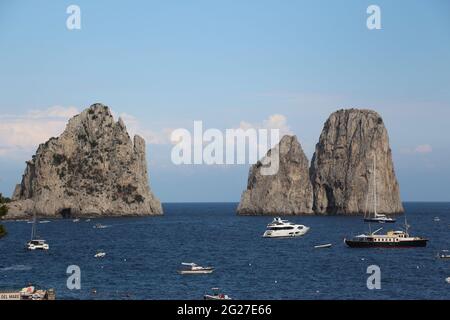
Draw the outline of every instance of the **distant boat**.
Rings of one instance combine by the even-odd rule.
[[[30,285],[30,286],[24,288],[20,290],[4,291],[0,291],[0,300],[56,300],[56,294],[54,289],[48,289],[46,290],[38,289],[35,287]]]
[[[80,221],[80,219],[76,218],[78,219],[74,219],[73,222],[76,223]]]
[[[275,217],[271,223],[267,225],[267,230],[264,232],[263,237],[268,238],[286,238],[303,236],[308,232],[310,228],[306,226],[299,224],[295,224],[290,222],[286,220],[283,220],[279,217]]]
[[[102,258],[106,256],[106,253],[104,252],[100,252],[102,251],[98,252],[93,256],[96,258]]]
[[[434,217],[434,221],[437,222],[441,221],[440,220],[440,218],[438,217]]]
[[[94,227],[92,228],[99,229],[103,229],[108,227],[104,225],[97,223],[99,224],[94,225]]]
[[[36,225],[37,221],[36,218],[36,214],[34,214],[32,229],[31,236],[31,240],[26,244],[26,248],[29,250],[49,250],[49,246],[44,239],[37,239],[36,234]]]
[[[385,216],[387,215],[377,213],[377,195],[376,174],[376,156],[374,156],[373,167],[373,207],[374,205],[373,212],[373,216],[370,216],[370,212],[367,216],[365,212],[364,222],[388,223],[392,223],[396,222],[396,219],[389,217]],[[366,206],[366,213],[367,211],[369,196],[370,192],[368,192]]]
[[[448,277],[445,279],[447,283],[450,283],[450,277]]]
[[[317,245],[313,247],[318,249],[322,248],[328,248],[332,247],[332,245],[330,242],[329,244]]]
[[[92,220],[90,219],[86,219],[85,222],[90,222]]]
[[[204,300],[233,300],[228,295],[221,293],[219,288],[212,288],[212,294],[205,294],[204,296]]]
[[[441,259],[450,259],[450,255],[449,250],[443,250],[437,254],[437,257]]]
[[[184,267],[183,269],[178,271],[178,273],[183,275],[198,274],[209,274],[213,272],[215,268],[211,267],[203,267],[198,265],[194,263],[187,263],[183,262],[182,264]]]
[[[50,223],[52,221],[46,220],[42,220],[44,221],[39,221],[40,224]]]

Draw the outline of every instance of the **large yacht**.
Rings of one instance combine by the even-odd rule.
[[[290,222],[286,220],[282,220],[280,217],[276,217],[271,223],[267,225],[267,230],[264,232],[263,237],[272,238],[282,237],[280,238],[288,237],[295,237],[302,236],[308,232],[310,228],[300,224],[295,224]]]
[[[364,234],[358,235],[350,239],[344,239],[344,241],[349,247],[354,248],[370,248],[374,247],[383,248],[397,248],[420,247],[425,247],[427,243],[428,239],[420,237],[414,237],[410,236],[408,232],[408,228],[406,226],[406,231],[389,231],[385,234],[375,234],[383,228],[380,228],[375,231],[368,234]]]

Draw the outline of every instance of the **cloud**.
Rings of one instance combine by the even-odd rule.
[[[168,144],[170,141],[170,135],[173,130],[169,128],[165,128],[160,131],[156,131],[145,128],[138,119],[134,116],[126,113],[122,113],[117,116],[114,112],[113,114],[116,119],[119,117],[123,120],[131,137],[137,134],[138,135],[144,138],[147,144]]]
[[[51,137],[59,135],[64,129],[68,119],[78,113],[77,107],[69,107],[55,106],[41,110],[32,110],[23,115],[0,115],[0,156],[21,155],[27,155],[36,149],[39,144],[45,142]]]
[[[414,150],[415,153],[425,154],[427,153],[431,153],[432,151],[432,146],[428,144],[424,144],[422,145],[418,145]]]

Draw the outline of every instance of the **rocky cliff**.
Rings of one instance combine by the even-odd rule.
[[[161,204],[152,193],[149,186],[144,139],[138,136],[132,141],[122,120],[115,122],[109,108],[101,104],[95,104],[70,120],[65,130],[59,138],[52,138],[39,146],[37,152],[26,165],[21,184],[14,189],[13,202],[9,204],[9,217],[17,217],[22,215],[35,213],[42,216],[117,216],[162,214]]]
[[[277,173],[273,175],[263,175],[261,171],[264,160],[257,163],[250,168],[247,189],[243,192],[238,209],[238,214],[245,215],[257,215],[264,214],[285,215],[312,214],[313,198],[313,191],[309,176],[309,163],[300,145],[295,136],[284,136],[276,147],[270,150],[266,156],[269,156],[275,152],[279,152],[279,169]]]
[[[369,110],[350,109],[336,111],[326,121],[313,157],[310,171],[314,194],[314,211],[319,214],[364,214],[368,203],[368,211],[373,213],[373,198],[366,198],[373,193],[373,164],[376,156],[376,185],[378,201],[378,212],[387,214],[402,213],[403,209],[399,192],[399,186],[395,175],[388,135],[382,119],[376,112]]]

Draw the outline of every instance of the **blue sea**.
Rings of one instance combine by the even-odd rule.
[[[44,288],[56,288],[57,299],[200,299],[214,287],[219,287],[234,299],[450,299],[450,285],[444,279],[450,276],[450,261],[436,258],[437,251],[450,248],[450,203],[404,203],[411,234],[430,238],[427,248],[395,249],[349,249],[343,242],[344,237],[358,234],[368,230],[368,224],[364,224],[361,217],[322,216],[288,217],[290,221],[304,224],[312,228],[304,237],[289,239],[269,239],[260,237],[273,217],[248,217],[235,215],[236,203],[168,203],[163,205],[165,214],[160,217],[92,219],[89,223],[82,218],[79,223],[61,219],[38,225],[38,234],[50,242],[49,252],[28,252],[23,247],[30,237],[31,225],[26,222],[5,222],[9,235],[0,240],[0,289],[21,288],[31,283]],[[215,272],[209,275],[181,276],[177,272],[182,262],[195,262],[201,265],[216,267]],[[72,264],[81,268],[81,290],[69,290],[66,285],[67,277],[66,270]],[[369,290],[366,284],[368,276],[367,267],[371,265],[378,265],[381,271],[381,290]],[[313,249],[316,244],[332,243],[334,247],[327,249]],[[98,249],[105,251],[108,255],[102,259],[93,258]],[[96,223],[107,225],[106,229],[93,229]],[[394,227],[400,228],[404,220],[402,215]],[[385,232],[393,225],[384,225]]]

